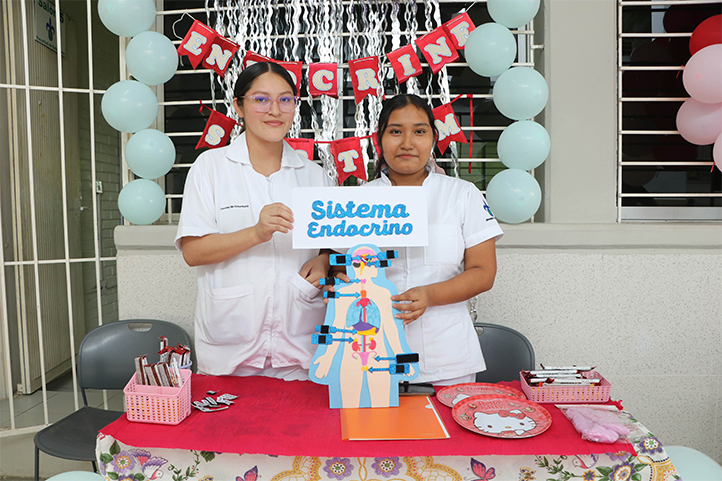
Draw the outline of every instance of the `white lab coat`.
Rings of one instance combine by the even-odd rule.
[[[500,239],[503,233],[480,191],[471,182],[431,172],[422,184],[427,195],[428,211],[429,243],[427,247],[390,247],[398,251],[400,258],[391,260],[391,267],[386,269],[386,277],[394,282],[400,294],[414,287],[445,281],[463,272],[464,250],[493,238]],[[420,355],[420,375],[414,382],[434,382],[456,378],[485,370],[485,364],[476,333],[465,302],[429,307],[420,318],[405,326],[406,338],[411,349]],[[383,173],[381,178],[366,184],[370,186],[391,186],[389,179]]]
[[[318,255],[318,249],[292,249],[292,235],[275,232],[271,241],[263,243],[221,263],[197,267],[198,293],[195,328],[195,347],[200,371],[208,374],[221,375],[231,374],[239,368],[269,368],[268,358],[273,368],[300,367],[308,369],[313,350],[310,337],[315,325],[323,323],[325,308],[320,291],[300,276],[299,272],[304,263]],[[233,232],[255,225],[264,206],[278,201],[291,207],[291,189],[295,187],[323,187],[331,184],[330,178],[317,164],[302,158],[284,141],[281,169],[267,177],[255,171],[250,162],[244,133],[226,147],[206,151],[197,158],[188,175],[175,245],[181,251],[181,237]]]

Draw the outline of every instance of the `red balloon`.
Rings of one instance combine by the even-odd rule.
[[[699,24],[694,30],[690,39],[689,47],[691,55],[693,55],[701,49],[711,45],[722,43],[722,13],[708,18]]]

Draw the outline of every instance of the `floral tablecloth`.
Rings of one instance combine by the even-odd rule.
[[[680,479],[660,441],[630,414],[625,412],[634,426],[630,438],[637,452],[637,457],[625,452],[600,454],[517,456],[485,455],[481,453],[477,456],[425,456],[347,457],[276,456],[255,454],[220,453],[205,451],[138,447],[125,445],[108,435],[99,434],[96,451],[100,472],[108,481],[142,481],[156,479],[179,481],[382,481],[521,481],[553,480],[562,481],[577,479],[588,481],[663,481]]]

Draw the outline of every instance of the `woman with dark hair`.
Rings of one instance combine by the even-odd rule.
[[[398,249],[399,259],[386,269],[387,278],[393,281],[401,294],[391,297],[400,313],[396,316],[404,321],[407,341],[412,350],[420,354],[420,375],[414,382],[448,385],[475,381],[475,373],[486,369],[483,356],[465,301],[492,288],[496,272],[495,243],[503,234],[480,191],[472,184],[464,180],[435,173],[432,153],[438,136],[431,108],[426,101],[416,95],[398,95],[385,102],[379,118],[377,134],[380,155],[375,178],[368,186],[423,186],[427,198],[429,243],[427,247],[409,247]]]
[[[307,371],[312,354],[311,334],[316,324],[322,324],[325,311],[318,280],[326,275],[329,267],[328,254],[309,249],[292,249],[293,212],[289,209],[291,188],[296,187],[321,187],[331,185],[331,180],[320,166],[299,156],[283,139],[291,127],[298,100],[296,87],[287,71],[276,63],[259,62],[244,69],[235,83],[233,106],[242,121],[243,133],[228,146],[203,152],[195,161],[188,174],[175,244],[188,264],[197,268],[198,294],[195,325],[195,347],[200,371],[207,374],[222,375],[262,375],[289,379],[307,379]]]

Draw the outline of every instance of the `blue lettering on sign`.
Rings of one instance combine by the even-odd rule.
[[[307,234],[310,238],[337,237],[354,237],[358,236],[367,237],[372,235],[383,236],[407,236],[413,232],[413,225],[409,223],[390,222],[386,219],[401,219],[408,218],[407,206],[402,203],[394,205],[386,204],[374,204],[362,203],[357,205],[352,200],[346,203],[318,200],[311,202],[311,216],[316,222],[325,219],[344,219],[348,218],[371,219],[382,219],[382,222],[374,222],[359,224],[347,224],[346,220],[330,224],[321,224],[317,222],[308,223]]]
[[[348,201],[345,205],[339,202],[327,201],[325,209],[323,201],[319,200],[312,201],[312,218],[316,220],[340,218],[376,218],[380,219],[387,218],[406,218],[410,215],[407,211],[407,206],[404,204],[388,205],[390,204],[368,204],[364,203],[357,205],[352,201]]]

